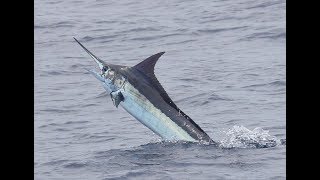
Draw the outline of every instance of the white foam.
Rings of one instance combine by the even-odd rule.
[[[221,141],[220,142],[220,146],[224,148],[258,148],[273,147],[281,144],[280,140],[279,140],[274,136],[270,135],[268,130],[263,130],[262,128],[258,127],[252,130],[250,130],[243,126],[234,126],[226,132],[226,137]]]

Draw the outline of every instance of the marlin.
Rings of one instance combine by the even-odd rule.
[[[100,71],[99,73],[93,70],[87,70],[102,83],[103,87],[109,93],[115,107],[121,106],[130,114],[164,140],[171,141],[178,141],[197,142],[209,144],[214,144],[214,142],[191,118],[178,108],[176,104],[171,99],[155,76],[154,71],[155,65],[158,60],[165,52],[161,52],[153,55],[132,67],[119,65],[110,64],[103,61],[97,57],[86,48],[75,38],[75,40],[94,60],[98,64]]]

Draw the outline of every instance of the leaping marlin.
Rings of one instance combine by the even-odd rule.
[[[150,129],[165,140],[174,141],[186,141],[206,143],[212,144],[214,141],[188,116],[176,106],[157,79],[154,73],[154,68],[157,61],[164,52],[158,53],[149,57],[143,61],[132,67],[117,65],[106,63],[97,57],[88,50],[75,38],[74,38],[79,45],[93,58],[100,68],[101,72],[99,73],[92,70],[87,70],[99,80],[101,81],[105,89],[110,95],[113,102],[116,107],[120,104],[125,110]]]

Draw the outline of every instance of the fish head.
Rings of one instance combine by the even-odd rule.
[[[98,65],[99,71],[100,72],[98,72],[94,70],[85,69],[93,75],[100,81],[102,82],[104,88],[110,93],[118,90],[123,86],[124,80],[125,78],[119,73],[119,69],[125,67],[116,65],[108,64],[103,61],[97,57],[92,53],[85,47],[75,38],[73,39],[87,52],[96,63]]]
[[[125,81],[125,78],[116,70],[105,64],[102,66],[101,67],[99,72],[98,72],[94,70],[87,70],[93,75],[100,81],[101,81],[103,86],[107,91],[109,93],[117,91],[122,88]]]

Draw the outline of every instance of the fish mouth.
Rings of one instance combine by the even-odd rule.
[[[100,70],[100,73],[96,72],[97,71],[86,69],[85,67],[85,71],[86,70],[91,74],[96,77],[96,78],[102,82],[106,81],[105,80],[105,78],[103,76],[108,69],[108,65],[107,67],[104,62],[100,59],[97,57],[91,52],[75,38],[73,37],[76,42],[86,51],[97,64]]]
[[[105,82],[105,78],[102,76],[103,75],[99,73],[94,70],[85,68],[85,70],[86,70],[95,77],[97,77],[95,78],[102,82]]]

